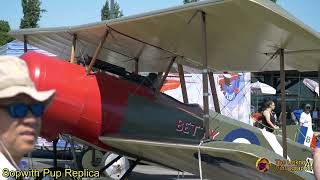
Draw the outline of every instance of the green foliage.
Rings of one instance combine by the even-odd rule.
[[[183,0],[184,5],[185,4],[194,2],[198,2],[200,0]]]
[[[0,32],[9,32],[10,30],[10,26],[8,22],[3,20],[0,20]]]
[[[39,0],[21,0],[22,4],[23,14],[24,14],[22,20],[21,18],[20,27],[21,29],[26,28],[34,28],[38,27],[38,21],[39,21],[41,17],[41,13],[46,12],[46,10],[40,8],[41,4],[41,1]]]
[[[105,4],[101,10],[101,20],[106,20],[110,19],[109,1],[107,0]]]
[[[120,11],[120,7],[118,3],[116,1],[114,5],[114,10],[115,18],[118,18],[123,16],[123,14],[121,10]]]
[[[0,46],[1,46],[13,40],[15,40],[7,34],[10,30],[10,27],[8,22],[3,20],[0,20]]]
[[[106,0],[106,2],[102,9],[101,10],[101,20],[107,20],[111,19],[110,10],[109,2],[110,1]],[[114,12],[115,18],[118,18],[123,16],[123,14],[118,3],[116,1],[114,4]]]

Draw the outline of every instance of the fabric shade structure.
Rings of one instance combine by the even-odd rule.
[[[21,41],[27,40],[30,44],[55,54],[61,58],[69,59],[71,46],[73,41],[73,35],[77,34],[77,43],[76,56],[89,55],[91,57],[107,30],[110,32],[97,59],[105,61],[126,68],[129,72],[134,70],[135,58],[139,58],[139,72],[164,72],[173,57],[178,56],[177,60],[180,64],[201,70],[203,65],[201,17],[198,12],[206,12],[207,45],[208,49],[208,69],[216,73],[228,72],[243,72],[278,71],[280,67],[279,58],[272,55],[280,48],[284,49],[285,59],[284,70],[317,71],[320,64],[319,58],[320,52],[320,35],[284,10],[279,6],[269,0],[206,0],[185,5],[142,14],[77,26],[73,26],[50,28],[23,29],[12,31],[9,34]]]
[[[251,91],[259,94],[276,94],[276,89],[264,83],[262,83],[258,81],[256,82],[251,84]]]
[[[314,92],[319,96],[319,83],[313,80],[306,78],[303,80],[303,82],[310,90]]]

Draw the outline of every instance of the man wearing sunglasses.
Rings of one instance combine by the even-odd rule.
[[[23,156],[33,150],[34,144],[40,131],[41,121],[41,117],[52,100],[56,91],[52,90],[46,91],[38,91],[30,78],[27,66],[25,62],[17,57],[7,56],[0,56],[0,179],[7,179],[2,176],[3,169],[6,168],[10,170],[20,170],[18,165]]]

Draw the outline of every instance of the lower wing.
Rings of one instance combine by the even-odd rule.
[[[275,160],[281,160],[287,162],[282,157],[260,146],[249,144],[234,143],[218,141],[213,141],[200,145],[179,143],[167,142],[161,142],[154,140],[148,140],[140,138],[131,138],[120,136],[105,136],[98,138],[104,143],[112,147],[117,151],[135,158],[156,163],[195,174],[199,174],[199,159],[198,153],[200,148],[203,177],[211,179],[221,178],[244,179],[314,179],[314,176],[304,171],[296,171],[285,169],[280,169]],[[260,172],[257,170],[256,163],[262,157],[269,160],[269,167],[266,172]],[[262,164],[261,171],[266,170]]]

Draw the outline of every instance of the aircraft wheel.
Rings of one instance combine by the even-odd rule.
[[[126,172],[129,168],[130,167],[130,163],[128,159],[125,157],[121,157],[121,158],[104,171],[104,174],[108,177],[117,180],[121,178]],[[104,162],[104,166],[106,165],[110,162],[117,157],[118,157],[118,154],[112,153],[106,153],[101,161]]]
[[[101,151],[95,150],[95,158],[96,159],[92,160],[92,155],[93,151],[92,149],[87,151],[83,154],[81,162],[83,170],[84,169],[95,170],[99,170],[101,168],[101,164],[103,156],[103,153]]]

